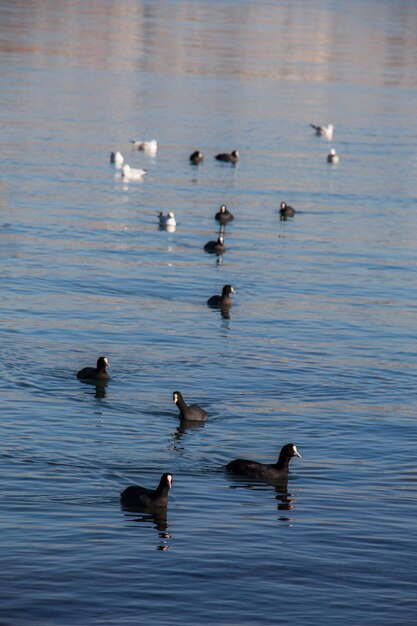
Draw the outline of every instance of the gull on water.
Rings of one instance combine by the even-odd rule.
[[[330,124],[326,126],[318,126],[310,123],[310,125],[315,131],[317,136],[323,136],[330,140],[331,139],[333,135],[334,129],[335,128],[333,124]]]
[[[132,168],[127,164],[125,164],[122,168],[122,176],[123,180],[127,181],[132,180],[141,180],[146,172],[148,170],[137,168]]]
[[[333,148],[331,148],[329,153],[327,157],[327,162],[333,164],[337,164],[339,161],[340,160],[338,155],[337,154],[335,149]]]
[[[133,145],[137,150],[146,152],[150,154],[156,154],[158,148],[158,144],[157,140],[154,139],[145,141],[139,140],[130,140]]]
[[[119,151],[115,152],[112,151],[110,155],[110,163],[114,164],[115,168],[117,169],[121,169],[124,163],[124,158],[120,152]]]
[[[170,226],[170,227],[174,226],[175,228],[176,224],[176,221],[175,216],[173,212],[168,212],[165,216],[161,210],[158,214],[160,226],[165,227]]]

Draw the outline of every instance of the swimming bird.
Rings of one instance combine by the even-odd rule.
[[[159,221],[159,225],[162,227],[175,227],[176,225],[176,221],[175,216],[173,212],[168,212],[168,214],[164,215],[162,211],[158,213]]]
[[[284,221],[289,217],[294,217],[295,213],[295,209],[292,207],[286,204],[286,202],[281,202],[280,209],[280,220]]]
[[[224,238],[221,234],[216,241],[213,240],[208,242],[204,245],[204,249],[206,252],[220,254],[224,252],[225,251]]]
[[[228,307],[232,306],[233,302],[229,294],[236,294],[236,292],[232,285],[228,284],[223,287],[221,295],[215,295],[211,297],[206,301],[209,306],[222,307]]]
[[[102,356],[98,358],[96,367],[86,367],[77,372],[77,378],[87,380],[108,380],[110,377],[108,373],[109,363],[108,359]]]
[[[226,465],[226,470],[232,473],[240,475],[244,475],[251,478],[258,478],[269,482],[273,482],[287,477],[288,473],[288,468],[291,458],[295,457],[302,458],[296,447],[292,442],[283,446],[278,459],[276,463],[270,464],[266,464],[244,459],[237,459],[230,462]]]
[[[190,162],[194,165],[198,165],[199,164],[203,161],[204,157],[202,152],[197,150],[192,153],[189,158]]]
[[[222,153],[215,155],[215,159],[219,161],[235,164],[238,162],[239,158],[239,154],[238,150],[234,150],[230,153]]]
[[[334,130],[334,125],[330,124],[326,126],[318,126],[310,123],[310,125],[315,131],[317,136],[323,136],[330,140],[332,138]]]
[[[122,168],[122,176],[123,180],[129,181],[132,180],[134,181],[141,180],[146,173],[147,170],[139,168],[132,168],[127,164],[125,164]]]
[[[110,155],[110,163],[114,164],[114,165],[117,169],[121,169],[124,163],[124,158],[120,152],[119,151],[115,152],[112,151]]]
[[[339,161],[340,160],[338,155],[337,154],[335,149],[333,148],[331,148],[327,157],[327,162],[333,164],[337,164]]]
[[[229,211],[225,205],[221,205],[219,210],[215,215],[215,219],[221,223],[222,224],[224,224],[228,222],[228,221],[232,221],[234,218],[233,214]]]
[[[179,417],[183,420],[192,421],[204,421],[208,419],[208,415],[205,410],[204,410],[196,404],[188,405],[185,402],[182,395],[179,391],[173,391],[173,400],[179,409],[180,413]]]
[[[128,487],[122,492],[120,497],[122,506],[134,508],[134,507],[141,508],[166,507],[168,503],[168,494],[173,482],[173,476],[169,473],[164,473],[161,478],[158,487],[154,490],[139,486],[133,485]]]
[[[146,152],[151,154],[155,154],[156,153],[158,148],[158,144],[157,140],[153,139],[152,140],[142,141],[130,140],[133,145],[137,150]]]

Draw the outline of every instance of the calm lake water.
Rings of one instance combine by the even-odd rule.
[[[2,626],[184,625],[240,626],[319,625],[335,621],[348,626],[413,626],[417,612],[416,534],[417,120],[417,4],[407,0],[343,1],[142,0],[100,1],[6,0],[0,3],[0,135],[3,157],[0,177],[1,339],[0,381],[2,400],[0,427],[1,534],[0,619]],[[295,442],[303,458],[292,460],[287,490],[226,475],[221,466],[237,456],[272,462],[284,443]],[[131,483],[155,487],[163,471],[175,476],[166,517],[120,509],[119,492]],[[208,411],[207,423],[181,429],[171,394],[176,389]],[[75,372],[104,354],[110,359],[112,380],[103,390],[76,380]],[[225,231],[226,251],[222,258],[204,253],[203,245],[218,234],[213,216],[222,202],[236,215]],[[142,182],[123,182],[108,160],[111,150],[120,150],[130,165],[148,169]],[[229,282],[238,290],[229,317],[207,307],[205,301]],[[157,211],[174,211],[179,225],[173,233],[158,229]],[[158,139],[157,155],[134,151],[129,139]],[[214,154],[237,149],[242,157],[236,167],[215,162]],[[314,135],[309,123],[336,125],[332,142]],[[278,209],[283,199],[297,209],[295,219],[280,223]],[[187,159],[196,148],[204,151],[204,164],[193,168]],[[325,162],[330,146],[342,157],[337,167]]]

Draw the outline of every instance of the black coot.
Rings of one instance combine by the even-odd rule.
[[[295,213],[295,209],[292,207],[286,204],[286,202],[281,202],[280,209],[280,220],[286,221],[285,220],[290,217],[294,217]]]
[[[220,161],[234,164],[238,162],[239,158],[239,154],[238,150],[234,150],[230,153],[221,153],[216,155],[215,158],[216,160]]]
[[[223,287],[221,295],[215,295],[211,297],[207,300],[207,305],[215,307],[228,307],[232,306],[233,302],[229,294],[237,294],[232,285],[228,284]]]
[[[197,165],[203,162],[204,157],[202,152],[197,150],[192,153],[189,158],[190,162],[194,165]]]
[[[178,391],[173,391],[173,399],[175,403],[179,409],[180,413],[179,417],[183,420],[192,421],[204,421],[208,419],[208,415],[202,408],[195,404],[189,405],[186,404],[181,393]]]
[[[213,240],[208,242],[204,245],[204,249],[206,252],[220,254],[224,252],[225,251],[224,238],[221,234],[216,241]]]
[[[154,490],[135,485],[127,487],[121,494],[121,502],[122,506],[129,507],[147,508],[156,507],[166,507],[168,503],[168,494],[173,482],[173,476],[169,473],[164,473],[161,478],[158,487]]]
[[[109,364],[109,360],[105,357],[99,357],[97,361],[96,367],[86,367],[77,372],[77,378],[87,380],[108,380],[110,377],[108,372]]]
[[[215,219],[221,223],[222,224],[224,224],[228,222],[233,220],[234,218],[233,214],[229,211],[225,205],[221,205],[219,210],[215,215]]]
[[[258,478],[269,482],[273,482],[287,477],[288,473],[288,468],[291,458],[296,457],[302,458],[293,442],[283,446],[277,462],[273,464],[266,464],[244,459],[237,459],[232,461],[226,465],[226,470],[234,474],[243,475],[252,478]]]

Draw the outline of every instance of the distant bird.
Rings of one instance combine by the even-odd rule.
[[[280,220],[284,221],[288,218],[290,217],[294,217],[295,213],[295,209],[292,207],[286,204],[286,202],[281,202],[280,209]]]
[[[292,442],[283,446],[277,462],[273,464],[265,464],[254,461],[243,459],[237,459],[230,462],[226,465],[226,470],[234,474],[243,475],[252,478],[262,479],[268,482],[274,482],[287,477],[290,459],[294,457],[302,458],[296,447]]]
[[[233,305],[233,301],[230,296],[230,294],[236,294],[236,292],[232,285],[228,284],[223,287],[221,295],[215,295],[211,297],[207,300],[207,304],[212,307],[229,307]]]
[[[154,139],[146,141],[142,141],[130,140],[133,145],[137,150],[146,152],[150,154],[156,154],[158,148],[158,144],[157,140]]]
[[[334,125],[330,124],[326,126],[317,126],[313,124],[310,123],[310,125],[315,131],[317,136],[323,136],[330,140],[332,138],[334,130]]]
[[[165,227],[169,226],[174,227],[176,226],[176,221],[175,216],[173,212],[170,212],[166,215],[164,215],[162,211],[158,213],[159,220],[159,224],[161,227]]]
[[[127,181],[131,180],[136,181],[141,180],[146,173],[147,170],[138,168],[132,168],[127,164],[125,164],[122,168],[122,178]]]
[[[220,254],[225,251],[224,238],[221,234],[215,242],[214,240],[207,242],[204,246],[204,250],[207,252],[213,253]]]
[[[238,162],[239,158],[239,152],[236,150],[234,150],[230,153],[222,153],[215,155],[215,159],[219,161],[235,164]]]
[[[191,154],[189,158],[190,162],[194,165],[198,165],[199,164],[203,161],[204,157],[202,152],[197,150]]]
[[[327,157],[327,162],[333,164],[337,164],[339,161],[340,160],[338,155],[337,154],[335,149],[333,148],[331,148],[329,153]]]
[[[109,366],[109,362],[107,358],[102,356],[98,358],[96,367],[86,367],[77,372],[77,379],[104,381],[110,378],[108,371]]]
[[[186,404],[181,393],[178,391],[173,391],[173,401],[177,406],[180,412],[179,419],[190,421],[204,421],[208,419],[208,415],[204,409],[195,404],[189,405]]]
[[[215,215],[215,219],[221,223],[222,224],[224,224],[228,222],[233,220],[234,218],[233,214],[229,211],[225,205],[221,205],[219,210]]]
[[[115,152],[112,151],[110,155],[110,163],[114,164],[115,168],[117,169],[121,169],[124,163],[124,158],[120,152],[119,151]]]
[[[158,487],[154,490],[135,485],[127,487],[120,495],[121,505],[125,507],[136,508],[134,507],[141,508],[166,507],[168,503],[168,494],[173,482],[173,476],[169,473],[164,473],[161,478]]]

